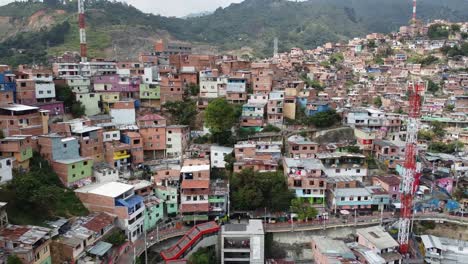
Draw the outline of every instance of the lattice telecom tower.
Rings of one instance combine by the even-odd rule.
[[[86,36],[85,27],[84,0],[78,0],[78,19],[79,27],[80,47],[80,53],[82,63],[87,61],[87,49]]]
[[[402,178],[402,183],[400,188],[401,212],[399,223],[398,241],[400,245],[400,252],[404,254],[408,253],[409,247],[410,228],[413,212],[413,196],[419,183],[419,178],[420,174],[417,170],[416,158],[417,154],[417,135],[418,135],[422,93],[425,91],[425,83],[421,82],[410,82],[408,86],[409,98],[409,110],[406,139],[404,168]]]
[[[412,22],[415,23],[416,21],[416,17],[417,19],[416,14],[417,4],[417,0],[413,0],[413,7],[412,18]]]

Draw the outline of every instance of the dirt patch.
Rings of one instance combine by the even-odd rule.
[[[441,237],[445,237],[449,238],[456,239],[468,240],[468,228],[465,226],[448,223],[438,223],[440,224],[436,224],[434,229],[426,229],[423,233],[427,235],[432,235]]]
[[[61,14],[56,12],[52,14],[48,14],[43,10],[39,10],[31,16],[29,17],[28,22],[26,28],[31,31],[36,31],[41,29],[42,28],[47,28],[51,26],[56,23],[55,19],[54,14]]]
[[[348,142],[353,142],[357,139],[356,138],[354,134],[354,130],[351,128],[341,128],[337,129],[333,129],[325,132],[323,131],[316,133],[319,135],[313,140],[321,144],[329,143]]]

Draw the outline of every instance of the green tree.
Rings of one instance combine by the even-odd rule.
[[[315,218],[317,215],[317,210],[308,203],[304,198],[300,197],[301,198],[296,198],[291,201],[291,205],[292,209],[293,212],[298,215],[298,219],[301,220],[307,220]]]
[[[267,126],[263,128],[262,132],[280,132],[281,130],[281,129],[273,125],[269,124]]]
[[[461,27],[459,26],[461,25],[453,24],[451,26],[451,31],[454,32],[460,32]]]
[[[115,230],[109,235],[105,238],[105,241],[113,245],[114,246],[119,246],[125,243],[127,239],[126,235],[125,234],[122,230]]]
[[[453,112],[455,107],[453,104],[450,104],[446,106],[445,109],[449,112]]]
[[[214,247],[204,247],[206,248],[201,248],[195,252],[195,253],[190,256],[188,263],[193,264],[207,264],[216,263],[216,253]]]
[[[187,99],[182,101],[170,101],[165,103],[163,107],[164,107],[164,111],[168,112],[171,116],[176,124],[187,125],[194,129],[197,113],[198,113],[195,101]]]
[[[448,30],[446,25],[440,24],[434,24],[430,26],[427,33],[429,38],[432,39],[444,39],[448,38],[449,34],[449,30]]]
[[[78,118],[84,116],[86,111],[85,105],[78,101],[77,101],[73,103],[71,107],[71,114],[74,116],[72,117]]]
[[[434,94],[435,93],[440,90],[440,85],[439,85],[433,81],[429,79],[428,82],[428,91]]]
[[[433,140],[435,136],[433,132],[431,130],[421,129],[418,133],[418,139],[423,140],[429,141]]]
[[[367,44],[367,47],[371,49],[376,48],[377,46],[375,40],[369,40]]]
[[[382,100],[380,96],[376,96],[378,97],[374,98],[374,102],[373,100],[374,105],[380,108],[382,105]]]
[[[58,84],[55,86],[56,90],[56,98],[64,103],[65,106],[70,106],[76,101],[75,98],[75,97],[71,89],[68,85],[64,85]]]
[[[59,178],[48,162],[41,157],[38,153],[34,153],[30,163],[30,170],[25,173],[20,171],[15,173],[13,178],[4,188],[0,189],[0,197],[8,203],[8,209],[10,221],[17,224],[39,224],[44,220],[59,216],[65,217],[78,216],[84,215],[88,213],[86,209],[77,197],[73,191],[64,188]]]
[[[225,163],[226,161],[225,168],[226,170],[232,172],[233,170],[235,161],[236,161],[233,153],[229,153],[231,154],[227,154],[224,158]]]
[[[206,126],[210,129],[211,133],[216,134],[214,133],[219,133],[231,130],[235,123],[236,122],[235,111],[234,107],[230,104],[223,98],[217,98],[209,103],[206,109],[205,114],[205,122]]]
[[[360,148],[358,147],[360,146],[348,146],[344,148],[346,149],[345,150],[350,153],[360,153],[362,152]]]
[[[283,176],[282,172],[268,172],[264,173],[256,172],[251,169],[246,169],[232,175],[230,180],[232,193],[231,197],[233,207],[239,210],[252,210],[265,207],[273,211],[279,211],[286,210],[290,207],[290,202],[294,195],[288,188],[285,177]]]
[[[188,89],[190,93],[190,95],[195,96],[197,96],[199,94],[200,90],[200,88],[198,84],[194,83],[191,83],[188,85]]]
[[[7,260],[7,264],[22,264],[22,262],[20,258],[18,256],[14,255],[9,255],[11,256],[8,256]]]
[[[329,111],[319,112],[312,116],[307,119],[307,124],[309,125],[313,125],[316,127],[321,128],[325,128],[330,127],[334,125],[339,122],[340,122],[341,118],[336,112],[335,110],[327,110]]]
[[[442,142],[436,141],[437,142],[432,142],[430,143],[428,148],[429,152],[435,152],[451,154],[457,151],[462,151],[464,147],[464,144],[458,141],[457,141],[450,143],[447,144]]]
[[[436,136],[440,138],[444,137],[445,133],[446,133],[445,129],[445,125],[442,123],[438,121],[433,121],[432,123],[431,121],[431,126],[432,130],[435,135]]]

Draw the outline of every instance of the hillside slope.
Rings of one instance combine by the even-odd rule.
[[[390,32],[407,23],[411,15],[411,0],[311,0],[303,2],[295,2],[283,0],[246,0],[241,3],[218,9],[210,15],[183,19],[163,17],[145,13],[124,3],[101,0],[87,0],[86,7],[88,41],[91,56],[102,56],[123,59],[135,57],[138,52],[149,49],[154,40],[162,37],[218,46],[222,50],[235,50],[245,47],[252,48],[257,56],[271,55],[273,39],[278,36],[280,51],[293,47],[312,48],[325,42],[342,40],[372,32]],[[78,32],[76,12],[76,0],[64,4],[46,4],[38,2],[24,2],[12,3],[0,8],[0,42],[0,62],[17,63],[17,57],[21,57],[21,62],[29,61],[44,62],[48,55],[55,55],[67,50],[78,50]],[[441,1],[437,0],[426,0],[418,5],[418,17],[425,21],[439,18],[454,21],[468,21],[468,0]],[[64,32],[64,37],[58,41],[49,41],[41,36],[63,23],[68,23],[69,27]],[[28,50],[24,41],[34,41],[34,52]],[[32,52],[35,56],[25,56]]]

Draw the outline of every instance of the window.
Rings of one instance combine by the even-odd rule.
[[[349,199],[350,201],[354,201],[354,197],[352,196],[350,196]]]
[[[356,169],[356,173],[360,173],[360,169]]]
[[[75,169],[75,165],[72,165],[72,169]]]
[[[63,144],[63,147],[66,148],[67,148],[67,144]]]
[[[341,201],[345,201],[345,197],[341,197],[340,201],[341,199]]]
[[[335,171],[336,173],[340,173],[340,169],[336,169]]]
[[[84,161],[83,164],[85,166],[87,166],[88,162],[86,161]]]

